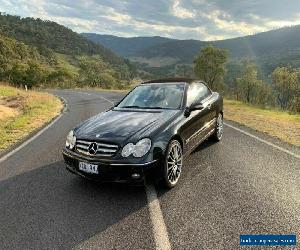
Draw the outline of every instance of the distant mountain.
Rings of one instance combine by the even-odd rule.
[[[129,38],[107,35],[101,35],[93,33],[82,33],[83,36],[94,42],[102,45],[110,49],[116,53],[122,56],[128,57],[129,56],[135,56],[138,52],[153,46],[161,45],[167,42],[172,41],[172,39],[157,36],[153,37],[135,37]]]
[[[224,40],[205,42],[207,41],[189,40],[182,40],[160,37],[138,37],[126,38],[108,35],[103,35],[91,33],[82,33],[85,37],[110,49],[116,53],[125,56],[152,58],[155,57],[175,57],[186,62],[192,62],[194,56],[201,48],[210,44],[220,47],[228,49],[232,57],[238,58],[243,57],[258,57],[265,55],[277,53],[299,51],[300,49],[300,25],[283,28],[260,33],[253,35]]]
[[[174,65],[183,64],[192,64],[195,56],[198,54],[200,49],[211,44],[218,47],[228,49],[231,60],[239,60],[245,58],[250,58],[256,61],[265,70],[267,74],[276,66],[289,64],[293,65],[300,66],[300,26],[295,26],[291,27],[287,27],[247,36],[224,40],[210,42],[194,40],[181,40],[158,37],[144,37],[124,38],[112,36],[92,34],[84,34],[84,36],[95,42],[101,43],[106,47],[111,49],[118,54],[125,56],[133,60],[149,66],[154,65],[152,62],[159,60],[167,62]],[[160,65],[156,63],[155,65]]]
[[[174,40],[158,45],[154,45],[143,50],[138,51],[135,56],[140,56],[148,58],[159,56],[168,56],[166,57],[174,56],[186,62],[192,62],[193,57],[201,48],[210,44],[215,46],[224,48],[229,50],[231,56],[235,58],[250,57],[262,57],[260,56],[289,52],[295,52],[300,50],[300,26],[293,26],[295,27],[284,28],[249,36],[217,41],[206,42],[193,40]]]

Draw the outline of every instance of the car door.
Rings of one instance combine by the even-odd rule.
[[[216,119],[217,105],[217,95],[209,89],[206,85],[207,84],[201,83],[204,85],[203,94],[203,100],[201,100],[201,102],[206,110],[205,116],[205,120],[206,122],[204,125],[208,127],[208,128],[212,126],[209,125],[214,125],[215,117]]]
[[[210,98],[212,94],[210,90],[206,85],[201,82],[195,82],[190,84],[187,93],[187,101],[186,106],[189,107],[195,103],[203,103],[203,109],[199,110],[192,111],[189,116],[185,118],[186,120],[185,124],[183,127],[183,134],[186,140],[185,141],[188,151],[189,151],[196,147],[199,143],[206,135],[208,132],[208,125],[212,118],[211,119],[212,114],[211,110],[212,104]]]

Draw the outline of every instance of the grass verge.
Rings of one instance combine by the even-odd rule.
[[[300,114],[290,114],[284,111],[263,109],[242,103],[237,101],[229,100],[224,100],[224,114],[225,119],[234,121],[258,131],[260,131],[296,146],[300,146]]]
[[[59,99],[49,94],[40,92],[30,91],[26,91],[4,85],[0,83],[0,139],[1,137],[0,146],[0,152],[8,148],[21,139],[25,137],[33,131],[51,120],[60,113],[63,105]]]

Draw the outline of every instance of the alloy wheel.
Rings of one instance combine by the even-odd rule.
[[[167,158],[167,176],[166,176],[170,185],[170,186],[174,186],[178,181],[179,177],[180,178],[182,166],[182,149],[180,143],[177,141],[173,141],[170,146],[169,152]]]
[[[222,137],[223,133],[223,118],[222,114],[219,114],[218,118],[217,119],[216,129],[217,131],[217,137],[219,141]]]

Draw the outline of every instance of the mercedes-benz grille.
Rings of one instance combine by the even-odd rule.
[[[112,156],[116,153],[118,149],[118,145],[114,144],[99,142],[88,141],[82,140],[77,140],[76,143],[76,150],[80,153],[91,156],[102,156],[107,157]]]

